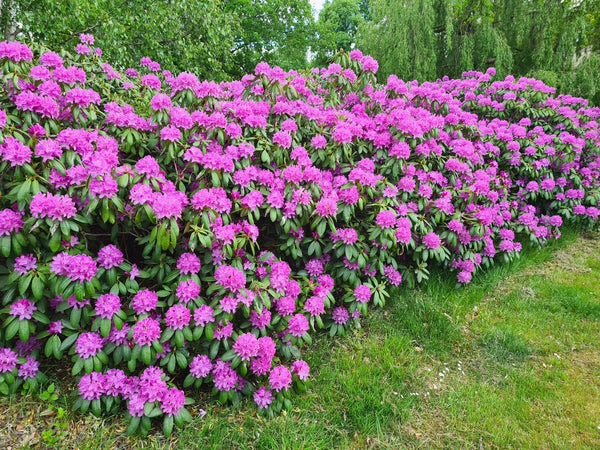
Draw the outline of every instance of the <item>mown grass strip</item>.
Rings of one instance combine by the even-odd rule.
[[[191,447],[268,449],[273,448],[483,448],[529,447],[546,448],[600,447],[600,344],[597,339],[600,328],[600,242],[596,235],[581,235],[575,230],[567,230],[559,241],[539,251],[527,251],[521,260],[489,270],[468,286],[457,290],[452,276],[438,275],[419,290],[399,290],[395,299],[363,320],[363,327],[333,342],[324,336],[317,338],[305,357],[314,370],[309,391],[296,396],[294,410],[268,421],[245,403],[238,409],[222,407],[208,399],[207,416],[194,422],[167,440],[158,433],[145,440],[124,438],[124,422],[119,418],[97,419],[68,414],[69,433],[58,441],[59,446],[86,448],[144,448]],[[0,402],[9,413],[4,420],[17,418],[0,439],[0,444],[39,446],[45,443],[41,433],[52,428],[53,418],[42,415],[48,405],[28,396]]]

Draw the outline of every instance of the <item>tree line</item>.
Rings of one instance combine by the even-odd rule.
[[[358,48],[376,58],[380,65],[378,76],[382,81],[392,73],[406,80],[432,80],[446,76],[455,77],[468,70],[483,70],[493,65],[500,75],[529,76],[538,78],[564,92],[588,98],[600,105],[600,0],[327,0],[316,20],[309,0],[89,0],[1,0],[0,5],[0,30],[7,40],[38,40],[53,48],[70,45],[82,33],[92,33],[108,59],[123,68],[136,65],[143,55],[161,63],[162,68],[175,72],[190,71],[208,79],[222,80],[240,77],[252,71],[258,62],[263,61],[286,70],[307,68],[313,65],[323,65],[340,50]]]

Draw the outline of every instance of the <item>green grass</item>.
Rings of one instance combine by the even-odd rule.
[[[572,230],[565,232],[561,240],[540,251],[527,250],[522,258],[506,266],[497,266],[476,277],[469,286],[457,288],[453,274],[440,274],[416,290],[400,290],[385,308],[370,312],[361,329],[334,340],[322,334],[304,354],[313,372],[307,393],[295,395],[293,410],[271,420],[258,415],[250,401],[238,408],[222,407],[206,396],[197,404],[208,412],[204,419],[196,418],[193,423],[167,440],[157,431],[146,439],[125,437],[123,433],[125,425],[119,417],[102,419],[69,414],[69,434],[58,442],[59,448],[197,448],[299,449],[332,448],[600,448],[600,341],[600,241],[591,235],[583,236]],[[0,435],[0,447],[22,445],[29,431],[29,447],[42,446],[41,432],[52,428],[52,418],[43,417],[44,405],[30,396],[0,400],[12,429]]]

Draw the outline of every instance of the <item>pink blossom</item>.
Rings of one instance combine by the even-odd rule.
[[[168,327],[174,330],[180,330],[189,325],[191,318],[191,313],[189,309],[184,305],[179,304],[175,304],[168,309],[165,315],[165,322]]]
[[[258,355],[259,350],[259,346],[258,341],[255,335],[251,333],[245,333],[240,335],[232,347],[236,354],[244,361],[248,361],[252,358]]]
[[[32,301],[23,298],[17,301],[10,306],[9,314],[16,318],[20,321],[25,320],[32,320],[32,314],[38,309]]]
[[[139,315],[153,311],[156,307],[158,302],[158,295],[154,292],[150,290],[146,289],[142,289],[137,292],[134,297],[131,304],[131,308]]]
[[[439,248],[441,244],[441,240],[438,235],[432,232],[431,232],[423,236],[423,244],[429,249],[434,250]]]
[[[235,293],[239,292],[246,284],[246,279],[245,275],[243,271],[234,267],[229,266],[225,265],[221,265],[216,269],[215,274],[215,279],[216,283]]]
[[[31,155],[32,153],[30,148],[11,136],[5,137],[4,143],[0,147],[0,153],[5,161],[9,161],[11,163],[11,167],[17,166],[21,166],[25,163],[31,162]]]
[[[271,371],[269,375],[269,384],[274,391],[278,392],[282,390],[286,390],[291,387],[292,379],[290,371],[286,367],[282,366],[275,366]]]
[[[254,393],[253,398],[259,409],[267,409],[274,399],[272,392],[264,386],[262,386]]]
[[[299,337],[306,333],[309,329],[309,325],[308,321],[304,315],[301,314],[297,314],[289,318],[288,325],[288,332],[293,336]]]
[[[358,286],[357,286],[354,291],[354,296],[358,302],[363,303],[367,303],[370,299],[372,294],[369,286],[365,285],[366,284],[362,284]]]
[[[133,330],[133,341],[139,346],[151,345],[153,341],[154,342],[159,340],[161,331],[160,328],[160,324],[155,320],[149,317],[140,320],[134,325]]]
[[[98,264],[102,267],[107,270],[120,265],[124,260],[123,253],[113,244],[109,244],[99,250],[97,260]]]

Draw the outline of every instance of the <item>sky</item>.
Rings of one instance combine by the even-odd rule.
[[[315,9],[317,12],[317,15],[316,13],[315,18],[318,14],[318,11],[320,11],[321,10],[325,0],[310,0],[310,2],[314,10]]]

